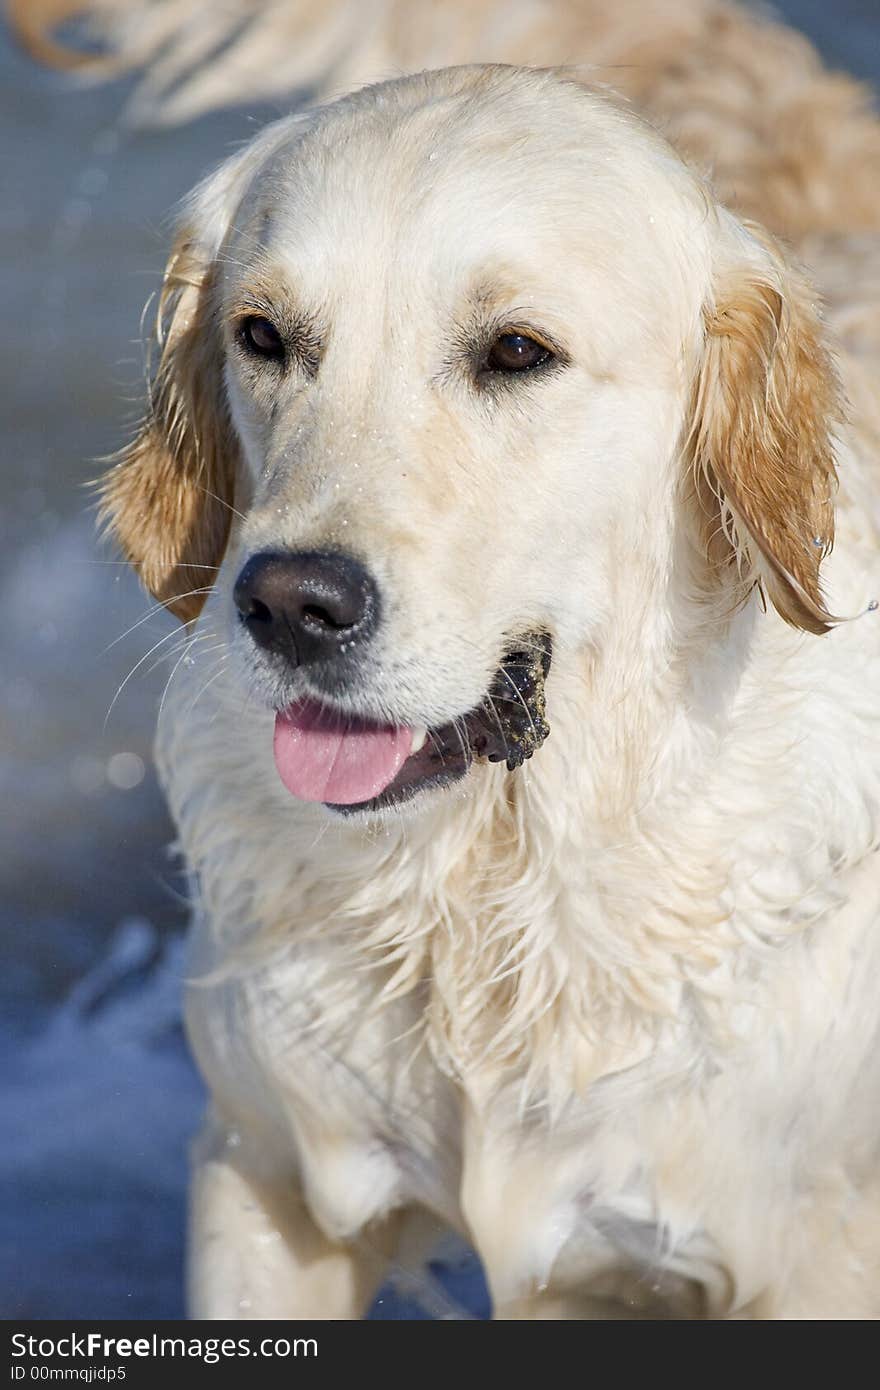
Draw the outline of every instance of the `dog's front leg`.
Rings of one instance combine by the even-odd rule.
[[[382,1277],[395,1234],[393,1217],[375,1232],[371,1227],[369,1240],[350,1246],[332,1242],[315,1225],[296,1182],[273,1180],[257,1174],[242,1146],[233,1148],[212,1125],[197,1142],[191,1191],[188,1249],[188,1316],[199,1319],[360,1319]]]

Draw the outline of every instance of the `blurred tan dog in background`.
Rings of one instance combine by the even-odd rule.
[[[358,1317],[389,1258],[423,1211],[462,1232],[484,1259],[497,1316],[872,1317],[880,1312],[878,973],[880,969],[880,616],[880,130],[854,83],[825,74],[803,40],[714,0],[620,7],[584,0],[555,5],[202,6],[169,2],[92,7],[112,39],[103,69],[148,64],[135,114],[172,122],[219,102],[360,80],[427,63],[494,60],[396,79],[272,124],[198,188],[184,209],[161,300],[161,356],[146,425],[105,483],[105,516],[148,588],[193,628],[160,718],[159,764],[198,890],[188,1024],[213,1105],[196,1160],[191,1231],[191,1309],[198,1317]],[[82,6],[13,6],[33,47],[51,57],[45,26]],[[588,75],[496,63],[595,64]],[[679,148],[607,89],[626,94]],[[823,324],[811,276],[831,302]],[[795,241],[806,273],[773,234]]]

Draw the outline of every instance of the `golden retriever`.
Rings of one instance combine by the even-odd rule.
[[[191,1224],[191,1310],[198,1317],[358,1317],[413,1214],[424,1210],[470,1239],[484,1261],[497,1317],[876,1317],[880,1311],[880,1010],[880,616],[880,271],[878,189],[845,189],[848,130],[869,165],[880,144],[852,89],[811,68],[827,97],[816,118],[816,184],[775,177],[772,138],[758,178],[753,139],[764,115],[730,99],[721,162],[728,191],[743,171],[737,215],[656,130],[618,99],[564,71],[485,64],[398,77],[272,124],[196,189],[184,211],[161,298],[161,354],[146,426],[106,480],[103,505],[114,534],[150,590],[192,627],[160,719],[158,761],[198,892],[187,1025],[213,1104],[196,1159]],[[730,75],[771,86],[751,20],[722,5],[642,9],[646,27],[714,21],[753,38]],[[812,243],[811,269],[833,298],[829,332],[810,278],[754,216],[765,194],[771,224]],[[707,51],[678,37],[693,84],[668,105],[700,119],[694,85]]]

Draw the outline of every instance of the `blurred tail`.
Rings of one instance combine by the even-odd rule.
[[[331,87],[350,87],[390,70],[394,63],[381,42],[391,4],[386,0],[189,0],[5,0],[11,27],[25,49],[42,64],[75,72],[83,78],[105,79],[137,69],[144,72],[125,113],[130,124],[145,126],[177,125],[213,108],[246,101],[263,103],[295,93],[311,97]]]
[[[53,35],[58,26],[85,7],[65,0],[7,0],[7,12],[10,23],[18,39],[30,54],[40,63],[63,69],[77,69],[90,62],[90,55],[54,40]]]

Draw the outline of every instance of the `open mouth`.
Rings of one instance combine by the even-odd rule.
[[[544,686],[551,662],[552,644],[548,633],[531,631],[505,656],[481,704],[459,718],[436,728],[418,730],[352,718],[312,700],[298,702],[277,714],[274,743],[275,764],[286,788],[302,801],[319,802],[344,814],[384,808],[408,800],[422,790],[444,786],[463,777],[475,761],[504,762],[513,772],[540,747],[548,735]]]

